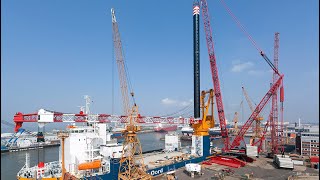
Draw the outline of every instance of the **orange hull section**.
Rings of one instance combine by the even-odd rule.
[[[101,166],[101,161],[99,160],[94,160],[94,161],[86,163],[82,163],[78,165],[78,170],[82,170],[93,169],[100,168]]]

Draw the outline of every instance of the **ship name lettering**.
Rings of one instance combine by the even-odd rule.
[[[151,173],[152,177],[154,175],[158,175],[162,173],[163,173],[163,167],[162,169],[156,170],[152,170]]]

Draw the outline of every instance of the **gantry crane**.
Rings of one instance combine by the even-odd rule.
[[[255,142],[256,138],[261,138],[261,122],[263,119],[263,117],[259,115],[258,115],[256,119],[255,118],[255,123],[254,134],[251,138],[250,143],[252,146]],[[253,110],[254,112],[254,109],[251,99],[250,99],[248,94],[244,87],[242,87],[242,90],[246,100],[248,104],[252,114]]]
[[[150,179],[152,176],[146,173],[146,168],[143,160],[141,144],[137,136],[137,132],[140,131],[140,127],[136,125],[139,115],[138,111],[138,107],[134,101],[134,93],[132,92],[130,93],[134,103],[132,107],[131,111],[129,111],[129,96],[127,88],[127,80],[128,76],[125,66],[120,36],[118,25],[116,18],[114,9],[112,7],[111,11],[113,32],[114,47],[115,49],[119,73],[120,82],[124,108],[124,113],[129,115],[129,121],[126,125],[124,132],[124,140],[122,154],[120,161],[118,176],[118,180]]]

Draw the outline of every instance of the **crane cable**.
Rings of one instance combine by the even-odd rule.
[[[114,88],[115,90],[114,84],[115,80],[114,71],[115,61],[115,57],[114,48],[112,48],[112,57],[111,59],[112,63],[111,61],[112,75],[112,90],[111,94],[112,98],[112,114],[114,114]],[[113,33],[111,38],[112,40],[112,47],[115,47],[113,37]]]
[[[224,1],[225,0],[220,0],[221,3],[227,11],[232,18],[236,23],[240,29],[248,38],[256,49],[260,52],[262,52],[261,47],[260,49],[257,43],[256,43],[252,37],[246,30],[243,25],[242,25],[238,19],[232,12],[229,7],[228,7]]]
[[[124,49],[123,45],[121,49],[122,51],[123,58],[124,68],[125,72],[128,86],[130,94],[132,98],[134,105],[136,104],[135,100],[134,93],[131,81],[130,76],[127,65],[125,62],[126,58],[125,57]]]
[[[224,1],[225,0],[220,0],[221,3],[228,13],[236,23],[239,28],[247,37],[251,42],[256,49],[260,52],[260,54],[265,60],[269,65],[276,73],[280,75],[277,68],[274,65],[264,53],[262,50],[254,40],[251,35],[247,32],[245,28],[234,14]]]
[[[166,114],[167,115],[162,115],[162,117],[173,116],[174,115],[178,115],[188,110],[192,107],[193,103],[190,103],[190,104],[184,107],[179,110],[172,113]]]

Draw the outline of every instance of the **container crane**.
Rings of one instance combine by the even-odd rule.
[[[138,138],[137,133],[140,129],[140,127],[136,125],[137,119],[139,116],[138,107],[134,101],[134,93],[132,92],[130,93],[132,97],[134,104],[130,112],[129,98],[127,87],[127,72],[125,66],[120,36],[118,25],[116,18],[114,9],[112,7],[111,11],[112,21],[113,35],[114,45],[118,67],[123,101],[125,115],[129,115],[129,121],[126,125],[124,132],[124,139],[122,154],[121,158],[119,163],[120,163],[118,175],[118,179],[121,180],[141,179],[142,180],[147,179],[151,179],[152,176],[146,173],[146,168],[143,160],[141,144]]]
[[[263,119],[263,117],[261,116],[257,116],[257,118],[255,120],[256,125],[254,129],[254,134],[251,138],[250,142],[251,146],[255,142],[256,138],[261,138],[261,122]],[[246,100],[248,104],[252,114],[252,111],[253,113],[254,109],[251,99],[250,99],[248,94],[244,87],[242,87],[242,90]]]

